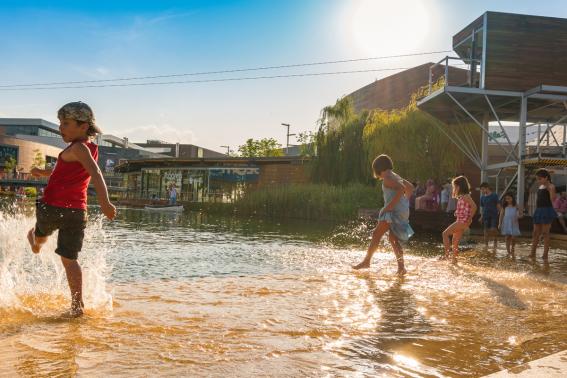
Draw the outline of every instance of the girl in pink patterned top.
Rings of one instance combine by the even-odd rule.
[[[443,259],[448,259],[450,254],[452,244],[452,262],[456,263],[459,242],[465,230],[469,227],[472,222],[473,217],[477,210],[477,206],[470,195],[470,185],[466,177],[462,176],[459,176],[452,181],[453,191],[453,197],[458,199],[457,204],[457,208],[455,212],[456,221],[447,228],[443,233],[444,252],[445,252]],[[452,243],[450,239],[452,235]]]

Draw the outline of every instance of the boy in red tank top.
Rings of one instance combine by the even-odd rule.
[[[35,168],[30,172],[34,175],[50,177],[43,196],[37,203],[36,213],[37,223],[28,233],[28,239],[33,253],[39,253],[43,245],[55,230],[59,230],[56,252],[61,258],[66,274],[71,293],[71,316],[82,316],[84,305],[82,298],[82,271],[77,259],[82,247],[87,218],[87,189],[91,179],[96,190],[98,201],[103,213],[111,220],[116,216],[116,208],[110,203],[105,182],[96,162],[98,157],[98,146],[90,140],[102,131],[95,125],[93,112],[87,104],[80,102],[74,102],[64,105],[58,112],[61,136],[69,146],[59,154],[55,168],[42,170]]]

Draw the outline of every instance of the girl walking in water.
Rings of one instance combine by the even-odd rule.
[[[515,237],[520,236],[519,221],[518,221],[522,216],[522,210],[517,206],[516,201],[512,193],[506,193],[503,198],[501,208],[499,220],[499,228],[506,241],[506,248],[509,256],[515,257]]]
[[[531,257],[536,258],[536,252],[541,236],[543,236],[544,242],[544,252],[542,258],[547,261],[548,257],[550,239],[549,235],[552,222],[557,216],[552,204],[556,194],[555,186],[551,182],[551,174],[545,169],[539,169],[536,173],[536,179],[539,186],[537,192],[536,209],[533,215],[533,220],[534,224]]]
[[[385,155],[380,155],[373,161],[372,166],[373,174],[375,178],[382,180],[382,188],[384,199],[384,207],[380,210],[378,218],[378,223],[373,233],[371,242],[364,260],[352,268],[357,269],[362,269],[369,268],[372,257],[378,248],[381,239],[385,233],[389,231],[388,236],[396,257],[398,266],[397,274],[402,275],[406,273],[403,256],[403,250],[400,242],[405,242],[413,235],[413,231],[409,223],[409,199],[413,192],[413,185],[408,181],[401,177],[393,171],[393,163],[389,156]]]
[[[458,199],[457,202],[457,208],[455,212],[456,221],[452,224],[442,233],[445,253],[443,259],[448,259],[451,251],[451,235],[452,237],[452,262],[456,264],[458,253],[458,248],[460,240],[465,230],[470,227],[473,217],[477,210],[477,206],[470,195],[470,184],[465,176],[459,176],[452,181],[453,191],[453,197]]]

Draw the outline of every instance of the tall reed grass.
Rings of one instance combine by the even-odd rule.
[[[206,203],[196,204],[197,208],[191,208],[211,213],[234,214],[241,216],[254,216],[272,218],[294,218],[312,220],[318,220],[341,221],[355,219],[359,208],[378,208],[383,204],[381,189],[361,184],[354,184],[343,186],[336,186],[325,184],[298,184],[273,187],[268,187],[247,192],[242,198],[232,204]]]

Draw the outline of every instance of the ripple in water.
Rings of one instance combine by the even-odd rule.
[[[464,253],[459,267],[435,260],[440,248],[435,240],[416,240],[407,246],[408,277],[401,279],[394,275],[396,268],[392,252],[377,254],[371,271],[353,272],[349,266],[363,257],[364,249],[350,242],[333,245],[319,229],[315,237],[304,230],[303,237],[294,225],[262,224],[224,219],[203,219],[187,214],[177,217],[123,213],[116,222],[91,221],[82,262],[84,268],[88,310],[85,318],[69,321],[52,316],[68,305],[67,287],[62,268],[53,252],[54,240],[40,256],[32,256],[23,238],[33,219],[18,215],[2,218],[0,317],[0,375],[28,375],[255,376],[480,376],[558,351],[567,346],[566,252],[553,248],[549,266],[524,258],[530,252],[525,244],[518,245],[516,262],[505,258],[505,250],[494,253],[473,249]],[[356,226],[354,239],[364,236],[364,226]]]

